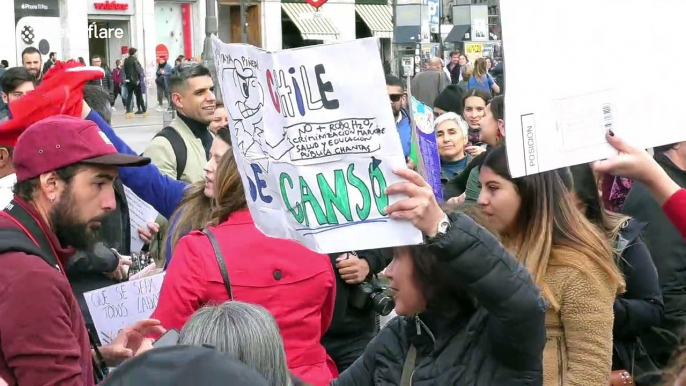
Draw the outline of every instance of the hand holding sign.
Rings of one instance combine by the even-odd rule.
[[[398,219],[409,220],[424,234],[430,237],[435,236],[437,224],[444,218],[445,214],[439,206],[431,186],[417,173],[411,170],[404,169],[394,170],[395,174],[408,180],[404,182],[399,182],[389,186],[386,190],[387,195],[402,194],[407,196],[408,198],[393,204],[386,208],[386,212],[394,219]]]
[[[603,173],[607,173],[633,179],[641,182],[649,188],[656,199],[661,205],[680,189],[680,186],[670,178],[662,168],[644,149],[635,148],[616,136],[610,131],[606,136],[607,141],[620,153],[605,160],[597,161],[593,163],[593,168],[596,172]]]
[[[133,326],[123,329],[111,343],[101,347],[100,351],[108,365],[115,366],[136,354],[148,335],[154,335],[163,334],[167,331],[161,326],[160,321],[153,319],[147,319],[136,322]]]

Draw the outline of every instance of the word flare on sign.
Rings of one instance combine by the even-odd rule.
[[[400,180],[391,170],[406,167],[401,144],[388,98],[376,39],[362,39],[350,42],[270,53],[248,45],[226,44],[213,37],[213,46],[218,79],[224,98],[233,102],[227,105],[234,153],[246,192],[249,209],[257,227],[268,236],[295,240],[316,252],[329,253],[416,244],[422,241],[420,232],[408,222],[391,220],[385,212],[385,207],[402,198],[385,194],[386,187]]]

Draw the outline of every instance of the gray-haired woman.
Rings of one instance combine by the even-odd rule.
[[[217,306],[207,306],[200,309],[189,319],[180,332],[180,344],[200,346],[204,344],[214,346],[218,351],[227,353],[233,358],[246,364],[265,377],[271,386],[284,386],[298,384],[299,380],[291,381],[286,361],[286,357],[282,338],[275,320],[267,310],[260,306],[237,301],[229,301]]]

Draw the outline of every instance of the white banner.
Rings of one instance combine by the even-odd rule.
[[[312,250],[327,253],[415,244],[421,243],[421,234],[410,223],[392,220],[383,212],[387,206],[402,197],[388,197],[384,188],[400,180],[391,170],[406,167],[386,87],[376,39],[364,39],[343,43],[270,53],[248,45],[225,44],[215,37],[213,41],[218,78],[229,117],[233,147],[246,193],[251,214],[258,228],[268,236],[296,240]]]

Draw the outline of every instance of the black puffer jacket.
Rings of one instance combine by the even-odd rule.
[[[448,324],[441,317],[427,313],[414,317],[399,317],[391,321],[368,346],[363,356],[331,383],[336,386],[382,386],[399,385],[405,360],[411,343],[418,350],[412,378],[412,386],[475,385],[542,385],[542,353],[546,340],[544,303],[528,272],[507,253],[497,239],[467,216],[459,213],[450,216],[452,225],[448,233],[431,242],[428,247],[455,277],[465,285],[478,302],[478,309],[469,316]]]

